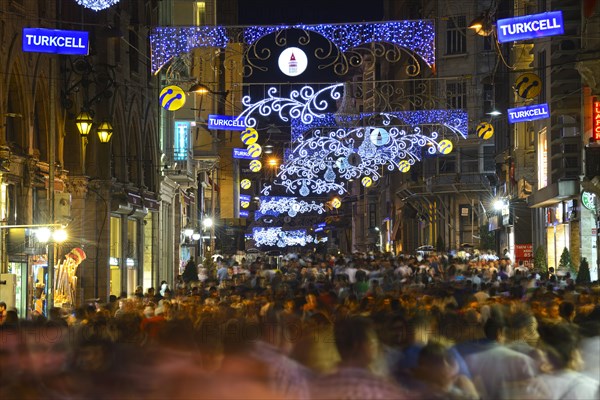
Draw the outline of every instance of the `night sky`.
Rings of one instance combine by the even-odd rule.
[[[303,23],[307,24],[324,23],[363,22],[371,22],[382,21],[383,13],[383,0],[299,0],[295,1],[285,0],[241,0],[238,4],[238,16],[240,25],[268,24],[270,25]]]

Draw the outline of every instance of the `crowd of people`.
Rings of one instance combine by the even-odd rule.
[[[408,257],[384,254],[322,255],[292,256],[276,268],[260,258],[251,261],[219,258],[214,266],[206,267],[190,262],[172,287],[163,281],[159,289],[139,287],[134,293],[111,299],[107,304],[90,303],[73,310],[54,308],[45,316],[18,319],[13,310],[0,310],[0,398],[101,399],[106,398],[417,399],[598,399],[600,370],[600,287],[595,283],[578,287],[568,274],[560,277],[551,272],[533,271],[508,259],[496,260],[482,257],[462,263],[445,256]]]

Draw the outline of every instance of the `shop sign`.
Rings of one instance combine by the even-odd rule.
[[[249,154],[247,149],[245,148],[233,148],[232,158],[237,159],[247,159],[249,160],[256,159],[259,157],[253,157]]]
[[[240,201],[244,201],[249,202],[251,201],[251,196],[249,195],[241,194],[239,195]]]
[[[600,141],[600,100],[599,102],[597,98],[593,103],[593,111],[592,115],[593,117],[593,125],[592,136],[596,141]]]
[[[189,152],[189,138],[191,126],[191,121],[177,120],[174,123],[174,160],[179,161],[186,160]]]
[[[208,129],[223,130],[235,130],[244,131],[246,128],[245,119],[238,119],[240,118],[235,116],[217,115],[212,114],[208,116]]]
[[[595,211],[595,202],[596,194],[591,192],[585,191],[583,191],[581,197],[581,201],[583,206],[589,210],[594,211]]]
[[[523,261],[524,265],[527,266],[533,261],[533,244],[515,244],[514,252],[515,254],[515,262]]]
[[[22,35],[22,50],[25,52],[36,52],[57,54],[70,55],[88,55],[89,51],[89,46],[88,31],[82,31],[57,30],[38,28],[23,28]]]
[[[544,13],[497,20],[497,25],[498,41],[502,43],[520,40],[535,39],[537,38],[564,34],[564,28],[562,11],[555,11]]]
[[[529,106],[520,107],[509,109],[507,110],[509,123],[515,123],[527,121],[531,121],[535,120],[549,118],[550,116],[548,103],[546,103]]]
[[[278,65],[281,72],[288,76],[297,76],[303,73],[306,69],[308,65],[308,59],[304,51],[299,48],[295,47],[289,47],[282,51],[278,59]]]
[[[239,216],[243,218],[248,218],[249,216],[249,212],[244,210],[242,210],[239,212]]]

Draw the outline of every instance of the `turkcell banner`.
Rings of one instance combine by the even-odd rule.
[[[22,37],[22,50],[25,52],[37,52],[70,55],[88,55],[89,51],[89,40],[87,31],[56,30],[39,28],[23,28]]]
[[[249,216],[249,212],[244,210],[240,210],[239,215],[242,218],[248,218]],[[251,235],[250,236],[251,238]]]
[[[545,104],[538,104],[530,106],[521,107],[509,109],[507,110],[509,123],[516,123],[526,121],[531,121],[550,117],[549,108],[548,104],[544,103]]]
[[[240,194],[239,197],[240,201],[244,201],[249,202],[251,201],[251,196],[249,195]]]
[[[237,130],[241,131],[246,130],[245,119],[237,119],[239,118],[234,116],[216,115],[208,115],[208,129],[223,130]]]
[[[246,159],[251,160],[259,158],[260,157],[252,157],[248,152],[246,148],[233,148],[233,152],[232,157],[235,159]]]
[[[549,36],[564,34],[564,28],[562,10],[544,13],[497,20],[497,29],[498,41],[501,43],[522,40],[532,39]]]

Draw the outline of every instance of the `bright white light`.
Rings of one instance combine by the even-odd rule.
[[[41,228],[38,228],[35,233],[38,242],[43,243],[47,243],[50,239],[52,235],[52,233],[49,228],[45,227]]]
[[[193,235],[194,231],[194,230],[190,228],[186,228],[185,230],[184,228],[184,235],[187,237],[191,237]]]
[[[213,220],[210,218],[205,218],[202,223],[205,228],[210,228],[213,224]]]
[[[492,116],[498,116],[502,114],[501,112],[495,109],[488,113],[488,114]]]
[[[496,211],[499,211],[503,209],[505,205],[505,201],[501,199],[498,199],[494,201],[493,206]]]
[[[195,232],[195,233],[192,234],[192,239],[195,241],[199,240],[201,236],[200,233]]]
[[[53,240],[58,243],[61,243],[67,240],[68,236],[66,230],[65,230],[61,228],[54,231],[52,235]]]

